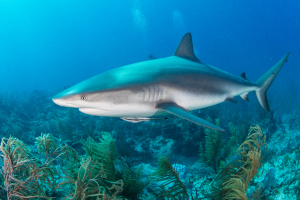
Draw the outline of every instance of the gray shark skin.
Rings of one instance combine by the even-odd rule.
[[[123,119],[134,123],[147,120],[160,119],[156,116],[163,116],[168,114],[172,114],[202,126],[222,131],[223,129],[189,113],[189,110],[199,109],[211,106],[227,101],[235,102],[234,97],[241,96],[244,100],[248,101],[247,94],[254,90],[263,109],[270,111],[266,95],[268,89],[283,65],[287,60],[289,53],[285,55],[282,59],[254,83],[250,82],[246,77],[244,73],[240,76],[235,76],[212,66],[202,63],[194,54],[191,34],[187,33],[182,39],[174,55],[166,58],[155,59],[128,65],[110,70],[95,76],[65,90],[53,97],[53,102],[61,106],[78,108],[82,112],[91,115],[113,117],[119,117]]]

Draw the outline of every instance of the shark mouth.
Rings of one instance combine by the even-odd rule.
[[[110,111],[106,110],[99,109],[89,108],[79,108],[79,111],[83,113],[91,115],[102,116],[106,113]]]

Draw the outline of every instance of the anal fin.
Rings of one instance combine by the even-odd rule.
[[[235,97],[228,97],[224,100],[226,101],[233,102],[233,103],[237,103],[237,101],[233,98]]]
[[[191,114],[184,108],[174,103],[163,103],[156,106],[156,108],[157,108],[164,111],[179,117],[189,121],[198,125],[203,126],[208,128],[213,129],[220,131],[224,131],[225,130],[205,120]]]
[[[249,98],[246,96],[250,93],[248,92],[245,93],[239,96],[246,101],[249,101]]]

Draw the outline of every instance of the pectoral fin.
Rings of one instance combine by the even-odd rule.
[[[238,102],[233,98],[235,97],[229,97],[224,100],[226,101],[236,103]]]
[[[157,104],[157,108],[161,110],[165,111],[169,113],[182,118],[198,125],[203,126],[208,128],[217,130],[222,131],[224,131],[225,130],[209,122],[191,114],[184,108],[174,103],[163,103],[158,105]]]

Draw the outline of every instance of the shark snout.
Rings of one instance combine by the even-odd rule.
[[[68,90],[69,89],[65,90],[55,95],[52,99],[52,101],[56,104],[60,106],[69,107],[74,107],[76,108],[75,104],[74,106],[74,101],[72,101],[73,99],[72,100],[72,95],[68,94]],[[74,96],[73,97],[74,99]]]
[[[60,106],[68,107],[68,103],[64,100],[59,98],[53,98],[52,101],[56,104]]]
[[[80,107],[76,105],[67,101],[67,100],[60,98],[53,98],[52,101],[56,104],[60,106],[69,107],[77,108]]]

